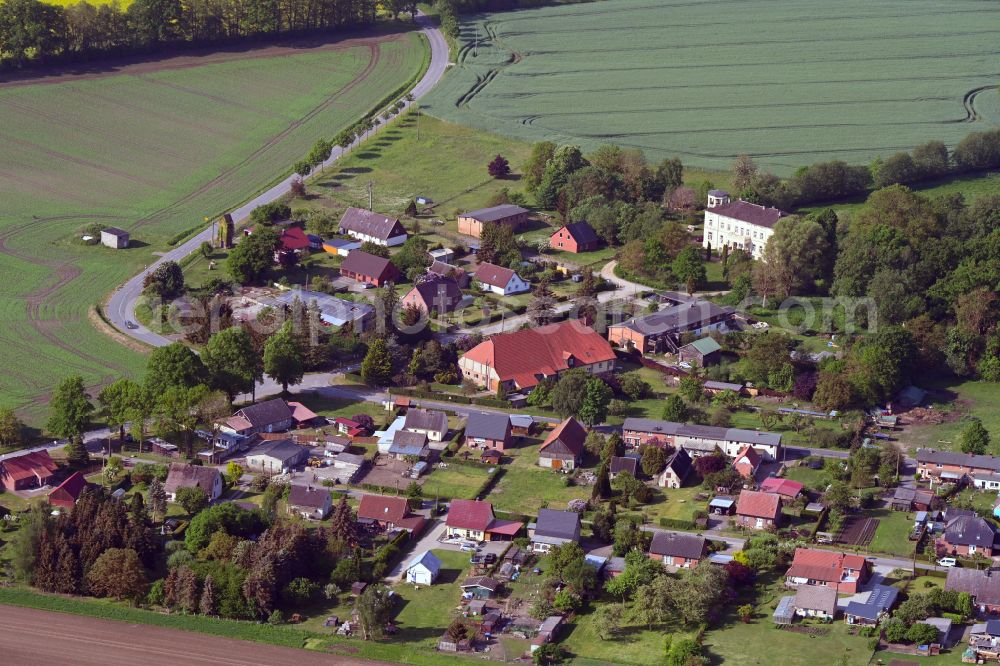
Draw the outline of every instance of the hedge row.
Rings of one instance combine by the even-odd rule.
[[[694,521],[661,517],[658,522],[660,527],[671,529],[691,530],[695,530],[696,528]]]

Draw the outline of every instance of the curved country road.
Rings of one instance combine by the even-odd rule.
[[[214,226],[210,226],[170,251],[163,253],[158,260],[114,291],[107,302],[105,314],[110,323],[123,333],[141,342],[157,347],[169,344],[170,340],[136,323],[135,306],[142,292],[143,282],[147,274],[166,261],[178,261],[198,250],[201,244],[212,239]],[[431,47],[431,59],[427,71],[410,92],[416,100],[427,94],[440,81],[448,65],[448,47],[443,35],[425,15],[417,15],[416,20]],[[254,208],[277,200],[288,192],[295,175],[293,174],[231,212],[233,219],[237,223],[247,218]],[[328,166],[338,160],[346,151],[336,145],[324,166]],[[126,326],[126,321],[135,322],[138,327],[132,330]],[[362,143],[364,139],[357,139],[348,150]],[[376,119],[376,128],[384,124],[380,119]],[[286,167],[289,165],[276,165],[276,167]]]
[[[340,655],[258,643],[160,627],[18,607],[0,605],[0,631],[9,638],[2,651],[2,662],[9,665],[70,663],[80,666],[99,666],[140,663],[144,666],[175,666],[179,664],[213,666],[326,666],[332,665],[357,666],[386,663]]]

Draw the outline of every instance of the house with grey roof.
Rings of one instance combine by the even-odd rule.
[[[237,410],[232,416],[218,423],[221,431],[247,436],[262,433],[274,433],[287,431],[294,426],[294,411],[283,399],[276,398],[255,403]]]
[[[579,542],[580,538],[581,521],[580,514],[570,511],[565,511],[542,508],[539,512],[537,521],[532,525],[528,526],[529,537],[531,541],[533,551],[539,553],[547,553],[554,547],[570,542]]]
[[[826,619],[833,619],[837,613],[837,590],[828,586],[816,585],[801,585],[797,588],[794,600],[795,614],[804,617],[812,617]]]
[[[164,484],[164,488],[168,501],[175,502],[178,490],[182,488],[199,488],[204,491],[210,502],[218,499],[223,491],[223,485],[222,476],[218,468],[207,466],[173,463],[169,467],[167,478]]]
[[[376,212],[358,208],[350,207],[344,213],[339,224],[338,233],[348,235],[362,242],[369,242],[388,247],[401,245],[407,240],[407,232],[403,226],[397,218],[392,218]]]
[[[444,412],[417,408],[410,408],[406,413],[403,425],[404,430],[424,434],[431,443],[443,443],[448,431],[448,417]]]
[[[625,349],[636,349],[640,354],[663,353],[677,353],[680,348],[680,335],[690,332],[700,336],[714,330],[725,331],[735,315],[735,309],[727,306],[721,306],[709,301],[697,299],[652,313],[632,318],[608,327],[608,338],[611,343]]]
[[[303,517],[308,519],[323,520],[329,513],[332,507],[332,498],[329,490],[323,487],[316,487],[309,485],[298,485],[292,484],[290,488],[287,503],[290,512],[297,513]]]
[[[504,204],[496,206],[460,213],[457,218],[457,232],[475,238],[480,238],[484,225],[491,224],[500,224],[509,226],[515,231],[527,221],[529,210],[513,204]]]
[[[638,477],[639,473],[639,460],[631,456],[612,456],[609,463],[608,474],[609,472],[609,480],[614,480],[614,478],[623,472],[627,472],[634,477]]]
[[[286,473],[303,464],[308,457],[308,449],[289,439],[269,440],[262,442],[247,453],[246,460],[247,466],[251,469],[272,474],[281,474]]]
[[[654,440],[660,445],[686,449],[693,457],[713,454],[717,449],[732,459],[749,445],[753,448],[769,462],[780,458],[782,434],[763,431],[679,423],[652,419],[631,417],[625,419],[622,429],[622,438],[627,446],[637,448]]]
[[[470,447],[504,451],[511,447],[512,441],[512,427],[510,415],[497,412],[471,412],[468,417],[465,432],[465,444]]]
[[[388,454],[399,460],[403,460],[409,457],[414,457],[420,459],[425,459],[429,454],[430,450],[427,444],[427,436],[423,433],[404,430],[399,430],[394,434],[392,443],[388,450]]]
[[[709,196],[704,214],[704,224],[703,247],[719,250],[724,247],[743,250],[756,260],[761,258],[769,238],[773,235],[775,226],[778,221],[790,214],[777,208],[756,204],[739,199],[733,201],[725,191],[719,191]]]
[[[997,536],[996,530],[991,523],[976,515],[960,515],[947,521],[945,529],[941,537],[937,538],[936,545],[939,552],[943,551],[950,555],[970,556],[979,555],[991,558],[995,551],[995,543]]]
[[[442,564],[438,557],[428,550],[425,550],[412,558],[408,563],[405,570],[405,578],[407,582],[424,585],[431,585],[436,581],[442,568]]]
[[[651,542],[648,554],[650,558],[661,562],[668,567],[679,568],[693,568],[707,555],[707,540],[702,536],[688,533],[667,531],[656,531]]]

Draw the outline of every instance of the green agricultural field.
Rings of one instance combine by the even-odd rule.
[[[860,164],[936,138],[952,145],[968,133],[1000,123],[996,45],[1000,29],[1000,6],[975,0],[957,0],[946,5],[932,0],[766,2],[608,0],[475,16],[463,22],[456,66],[425,103],[433,115],[525,139],[577,143],[588,149],[604,142],[641,148],[654,160],[675,154],[690,163],[717,169],[727,168],[736,154],[744,151],[780,175],[789,175],[797,166],[832,158]]]
[[[89,385],[142,372],[143,357],[98,332],[87,316],[115,287],[153,261],[169,242],[204,225],[204,220],[237,205],[277,180],[320,138],[330,138],[421,74],[428,48],[419,34],[386,27],[384,32],[305,45],[229,51],[132,64],[88,74],[0,83],[0,265],[0,308],[3,376],[0,380],[0,405],[17,407],[32,424],[41,422],[47,395],[64,375],[81,374]],[[116,225],[131,232],[134,248],[119,251],[84,244],[79,240],[87,225]]]

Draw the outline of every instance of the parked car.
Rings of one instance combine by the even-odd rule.
[[[478,546],[474,543],[469,542],[465,542],[460,545],[460,550],[467,552],[473,552],[477,550]]]
[[[955,557],[943,557],[937,561],[937,565],[944,567],[955,567],[959,565]]]

